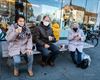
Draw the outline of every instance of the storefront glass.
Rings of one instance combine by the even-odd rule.
[[[66,5],[71,5],[69,4],[80,6],[84,8],[86,8],[86,10],[92,12],[96,12],[98,5],[98,0],[93,0],[91,3],[91,0],[82,0],[80,3],[80,0],[46,0],[48,1],[42,0],[0,0],[0,22],[3,21],[1,22],[13,23],[15,17],[14,17],[16,13],[17,15],[18,11],[20,14],[24,14],[28,22],[34,20],[40,21],[40,17],[41,17],[46,14],[50,16],[53,19],[51,20],[55,19],[60,21],[61,17],[63,17],[63,15],[61,9],[62,8]],[[91,4],[92,5],[95,5],[93,6],[92,7],[91,9]],[[20,10],[19,8],[20,6]],[[1,19],[2,17],[2,21]]]
[[[0,22],[9,23],[13,21],[14,21],[15,9],[15,4],[14,0],[13,1],[11,0],[0,0]]]
[[[43,16],[44,15],[48,15],[50,16],[52,21],[56,20],[56,22],[57,20],[60,24],[61,29],[65,29],[64,17],[64,14],[65,15],[67,14],[67,16],[65,16],[65,17],[72,16],[70,18],[70,20],[75,20],[79,22],[79,23],[83,23],[85,19],[84,18],[84,14],[85,16],[84,10],[86,11],[87,9],[87,11],[96,13],[97,12],[98,2],[100,0],[92,0],[94,1],[88,0],[80,0],[82,1],[78,0],[0,0],[0,25],[1,27],[1,23],[7,24],[11,24],[15,22],[15,16],[18,14],[23,14],[26,18],[26,22],[29,23],[35,21],[37,23],[39,23],[41,20]],[[68,11],[70,12],[69,14],[67,9],[66,11],[66,6],[70,6],[70,5],[72,6],[73,4],[74,11]],[[79,8],[80,8],[82,9],[79,10]],[[78,8],[78,11],[77,9]],[[74,15],[71,15],[72,14]],[[92,17],[93,19],[93,16]]]
[[[33,15],[29,17],[28,15],[28,21],[35,21],[33,20],[37,21],[41,21],[41,20],[44,14],[45,15],[49,15],[50,16],[52,21],[55,20],[61,21],[60,20],[60,14],[61,10],[60,12],[61,6],[61,1],[57,0],[47,0],[49,1],[41,0],[35,0],[31,1],[33,0],[28,0],[29,4],[30,2],[32,6],[31,8],[33,12]]]

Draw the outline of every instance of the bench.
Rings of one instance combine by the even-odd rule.
[[[6,40],[2,41],[0,41],[0,47],[2,48],[0,48],[2,52],[2,56],[3,58],[8,57],[9,57],[8,52],[8,44]],[[59,47],[59,51],[64,52],[64,51],[68,51],[68,40],[60,40],[57,42],[53,44],[57,45]],[[89,48],[94,47],[94,46],[85,42],[84,43],[84,48]],[[33,51],[34,54],[40,54],[39,50],[38,52],[35,46],[35,49]]]

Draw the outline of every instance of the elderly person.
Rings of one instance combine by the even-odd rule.
[[[25,55],[27,58],[28,64],[27,62],[29,76],[33,76],[32,67],[33,60],[32,47],[32,38],[31,33],[29,29],[25,24],[25,20],[24,16],[20,15],[19,15],[16,20],[16,23],[11,25],[8,30],[7,32],[6,39],[7,40],[9,44],[8,48],[9,52],[9,55],[13,58],[14,62],[14,76],[18,76],[19,74],[19,65],[21,62],[21,54]]]
[[[42,54],[42,60],[41,65],[44,66],[49,65],[53,67],[55,65],[54,62],[56,58],[59,53],[59,50],[57,46],[52,43],[56,42],[56,38],[54,37],[53,32],[50,25],[50,20],[49,16],[44,16],[43,19],[40,24],[38,28],[37,26],[36,32],[37,36],[36,37],[36,42],[37,50],[39,50]],[[50,52],[51,50],[51,54]]]
[[[74,22],[71,24],[71,28],[68,33],[68,37],[69,43],[68,48],[70,52],[71,56],[71,57],[73,61],[77,66],[78,67],[80,67],[80,65],[82,58],[81,58],[83,50],[83,43],[85,39],[84,33],[83,32],[79,27],[78,23]],[[75,52],[77,52],[77,59],[76,59],[75,55],[76,56]]]

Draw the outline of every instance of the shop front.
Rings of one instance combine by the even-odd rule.
[[[16,17],[20,14],[25,16],[27,24],[28,23],[36,22],[34,23],[37,25],[38,25],[44,15],[49,15],[51,19],[52,22],[55,21],[58,23],[59,23],[61,31],[61,35],[62,37],[65,33],[66,35],[66,29],[68,29],[70,25],[70,22],[77,21],[75,22],[82,23],[87,21],[83,21],[87,19],[85,18],[84,20],[84,15],[86,18],[86,16],[84,12],[87,10],[85,9],[83,5],[82,7],[80,3],[80,6],[76,4],[74,0],[47,0],[49,1],[43,0],[0,0],[0,28],[4,28],[6,29],[8,25],[10,25],[14,23],[15,23]],[[88,22],[91,23],[91,19],[93,23],[94,21],[93,17],[89,18],[88,17],[89,21]],[[65,23],[65,19],[66,17],[68,22]],[[85,1],[83,4],[85,5]],[[67,23],[67,28],[66,26]]]

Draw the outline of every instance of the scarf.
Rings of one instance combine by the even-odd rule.
[[[30,38],[31,34],[29,30],[26,26],[27,25],[21,26],[17,24],[14,25],[15,29],[19,28],[17,27],[22,27],[22,32],[18,34],[18,39],[25,39],[26,37]]]

